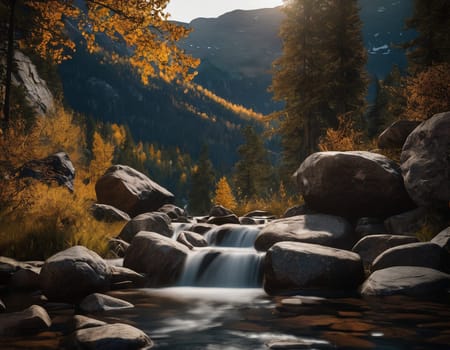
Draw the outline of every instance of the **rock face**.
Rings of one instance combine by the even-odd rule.
[[[152,347],[153,343],[149,337],[145,333],[138,329],[129,325],[117,323],[102,326],[77,330],[71,337],[69,344],[69,348],[76,349],[114,350],[120,350],[125,349],[129,350],[148,349]]]
[[[232,211],[220,205],[215,205],[210,209],[209,216],[214,217],[218,217],[230,215],[234,214]]]
[[[107,222],[129,221],[131,219],[128,214],[116,208],[109,205],[101,204],[95,204],[89,209],[96,220]]]
[[[24,164],[18,171],[21,178],[30,177],[48,184],[56,183],[61,186],[66,186],[71,191],[73,191],[73,181],[75,177],[75,169],[68,155],[64,152],[59,152],[39,160],[32,160]]]
[[[91,313],[105,311],[124,309],[133,308],[134,305],[126,301],[106,295],[98,293],[93,294],[89,295],[82,300],[80,304],[80,309],[87,313]]]
[[[156,233],[141,231],[133,239],[130,246],[127,251],[124,260],[124,267],[146,274],[148,279],[149,285],[154,287],[165,286],[175,283],[183,268],[184,262],[189,252],[188,248],[182,244]]]
[[[334,290],[339,289],[343,290],[355,288],[364,280],[364,275],[363,266],[360,257],[356,254],[352,252],[312,244],[292,242],[283,242],[278,243],[268,250],[264,264],[264,289],[270,294],[285,291],[303,289],[317,289]]]
[[[353,228],[345,219],[335,216],[320,214],[312,214],[310,215],[301,215],[273,221],[265,226],[258,235],[255,241],[255,249],[262,251],[267,250],[276,243],[284,241],[291,241],[318,244],[338,248],[351,249],[356,240],[353,234]]]
[[[382,253],[390,248],[406,244],[413,243],[417,242],[417,239],[414,237],[398,235],[380,234],[382,235],[371,235],[364,237],[353,247],[352,251],[358,254],[361,258],[365,266],[370,266],[377,257]]]
[[[382,149],[401,148],[409,135],[420,123],[419,121],[404,120],[400,120],[395,122],[382,132],[378,138],[378,147]]]
[[[108,290],[110,285],[111,270],[108,264],[98,255],[94,252],[82,246],[75,246],[58,253],[47,259],[41,270],[40,277],[40,284],[44,293],[50,300],[61,301],[69,301],[78,300],[92,293]]]
[[[450,286],[450,275],[436,270],[424,267],[406,266],[397,266],[376,271],[372,274],[368,278],[361,287],[361,294],[365,296],[385,296],[398,294],[416,296],[429,296],[443,292]]]
[[[389,249],[385,251],[375,259],[372,265],[372,271],[383,269],[394,266],[417,266],[426,267],[438,270],[442,270],[447,267],[448,259],[448,253],[438,245],[430,242],[418,242],[416,243],[411,243],[398,246]]]
[[[408,235],[413,236],[426,224],[426,220],[427,212],[426,208],[421,207],[407,212],[392,216],[388,218],[384,221],[384,225],[389,233],[399,235]]]
[[[360,236],[362,237],[370,235],[385,234],[387,233],[385,226],[382,220],[381,220],[377,218],[363,217],[358,220],[355,229],[355,233]]]
[[[308,207],[319,212],[351,218],[356,218],[372,216],[379,217],[385,217],[406,211],[414,207],[404,187],[399,167],[393,161],[382,155],[369,152],[350,151],[352,152],[320,152],[310,155],[301,165],[294,175],[296,177],[299,190],[303,196]]]
[[[173,220],[175,220],[186,217],[186,213],[184,209],[178,207],[172,204],[166,204],[159,208],[158,211],[166,214]]]
[[[132,217],[143,213],[155,211],[164,205],[174,201],[174,195],[164,188],[151,180],[143,174],[130,167],[122,165],[114,165],[108,169],[104,175],[97,181],[95,188],[98,202],[102,204],[108,204],[125,212]]]
[[[45,330],[51,326],[51,320],[45,309],[37,305],[32,305],[32,306],[20,312],[4,314],[0,315],[0,335],[19,335],[36,333]]]
[[[141,214],[135,217],[124,226],[118,237],[119,238],[127,242],[131,242],[131,241],[136,234],[141,231],[148,231],[155,232],[167,237],[172,237],[173,231],[170,218],[166,214],[159,212],[152,212],[148,213]]]
[[[437,114],[420,125],[409,135],[403,147],[401,158],[401,167],[404,179],[406,189],[411,197],[418,206],[427,206],[444,204],[450,200],[450,181],[449,177],[450,167],[450,158],[448,154],[450,147],[450,112]]]
[[[15,288],[21,289],[38,290],[40,285],[39,282],[40,268],[34,267],[25,267],[19,269],[11,278],[11,286]]]

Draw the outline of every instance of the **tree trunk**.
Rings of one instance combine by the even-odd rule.
[[[9,127],[10,119],[10,104],[11,96],[12,74],[13,65],[14,49],[14,34],[15,14],[16,0],[9,0],[10,12],[8,26],[8,40],[7,53],[6,66],[5,89],[5,96],[3,110],[3,129],[5,130]]]

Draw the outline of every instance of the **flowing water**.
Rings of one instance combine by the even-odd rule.
[[[133,325],[148,334],[155,343],[155,349],[174,350],[190,349],[195,350],[300,349],[376,349],[389,350],[450,349],[450,294],[437,299],[415,299],[404,297],[374,298],[343,298],[300,295],[285,297],[269,297],[261,287],[261,267],[264,256],[253,249],[253,242],[258,232],[258,227],[241,227],[228,226],[212,230],[205,237],[211,246],[192,251],[186,262],[183,273],[177,287],[157,289],[130,289],[107,293],[135,304],[135,308],[87,315],[111,323],[119,322]],[[56,304],[48,308],[54,324],[50,330],[36,335],[24,337],[0,337],[0,349],[61,349],[61,340],[70,333],[67,323],[76,310]],[[19,309],[26,303],[30,304],[35,295],[1,295],[7,305]],[[176,232],[183,229],[180,224]]]

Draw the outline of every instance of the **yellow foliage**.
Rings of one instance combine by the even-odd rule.
[[[362,132],[356,130],[353,122],[351,118],[347,115],[342,115],[338,117],[339,124],[337,129],[328,128],[324,136],[320,138],[319,147],[320,151],[344,151],[361,150],[362,136]]]
[[[96,182],[105,172],[112,164],[114,153],[115,147],[109,142],[104,140],[98,132],[94,132],[93,139],[93,147],[92,145],[93,158],[91,162],[89,167],[90,173],[91,179],[90,177],[91,182]]]
[[[114,122],[111,126],[113,142],[118,147],[124,146],[123,145],[126,139],[126,133],[125,128],[123,125],[119,125],[115,123]]]
[[[222,177],[217,184],[215,194],[215,198],[214,200],[216,204],[221,205],[231,210],[234,210],[237,206],[237,205],[236,201],[226,177]]]
[[[443,112],[450,111],[450,63],[444,63],[432,66],[415,76],[408,79],[405,92],[407,105],[404,115],[407,119],[414,120],[425,120],[432,117],[434,114]]]
[[[32,32],[29,45],[33,46],[36,52],[44,58],[50,58],[58,63],[65,59],[70,58],[70,53],[75,51],[75,44],[66,34],[66,23],[78,23],[78,28],[86,43],[88,51],[92,53],[102,51],[112,62],[125,61],[135,68],[140,75],[143,82],[148,84],[149,78],[163,76],[168,80],[190,81],[196,74],[192,70],[198,66],[199,60],[188,55],[176,45],[177,41],[187,36],[191,30],[186,27],[167,20],[169,16],[165,11],[169,0],[144,0],[124,1],[108,0],[96,1],[86,0],[86,9],[82,11],[76,6],[75,1],[57,0],[38,1],[34,0],[25,0],[24,5],[32,9],[36,30]],[[106,36],[113,41],[122,41],[126,46],[133,49],[128,51],[131,55],[122,58],[114,51],[106,52],[98,42],[98,38]]]

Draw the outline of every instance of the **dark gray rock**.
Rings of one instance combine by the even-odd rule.
[[[248,217],[252,218],[255,217],[259,218],[263,217],[264,218],[275,219],[275,217],[271,212],[264,210],[254,210],[250,212],[249,212],[244,215],[244,217]]]
[[[378,138],[378,147],[382,149],[402,148],[407,138],[412,131],[421,123],[420,121],[404,120],[400,120],[393,123],[380,134]]]
[[[11,278],[10,285],[15,288],[21,289],[36,290],[40,288],[39,276],[40,274],[41,268],[32,267],[27,267],[21,268],[15,272]]]
[[[25,264],[14,259],[6,257],[0,256],[0,285],[3,284],[5,285],[9,283],[11,278],[15,272],[17,272],[20,268],[24,268]]]
[[[73,191],[73,183],[75,176],[75,169],[68,155],[64,152],[59,152],[39,160],[32,160],[26,163],[18,170],[19,176],[21,178],[31,177],[45,183],[50,184],[56,183],[60,186],[65,186],[71,191]]]
[[[79,306],[82,311],[89,313],[101,312],[106,311],[125,309],[134,308],[134,305],[126,301],[106,295],[98,293],[94,293],[85,297],[81,302]]]
[[[52,323],[50,318],[45,309],[37,305],[33,305],[28,308],[19,312],[0,314],[0,335],[12,336],[17,335],[31,334],[39,332],[49,328]]]
[[[131,242],[131,241],[136,234],[141,231],[148,231],[155,232],[167,237],[172,237],[173,233],[173,230],[169,216],[164,213],[158,212],[152,212],[141,214],[135,217],[124,226],[118,237],[119,238],[127,242]]]
[[[448,258],[448,253],[437,244],[429,242],[419,242],[415,243],[410,243],[390,248],[379,255],[373,262],[371,270],[374,271],[379,270],[394,266],[417,266],[426,267],[438,270],[443,270],[447,268]]]
[[[340,217],[322,214],[313,214],[309,215],[304,215],[281,219],[272,221],[263,228],[255,240],[255,249],[262,251],[267,250],[276,243],[284,241],[291,241],[318,244],[337,248],[350,249],[356,241],[352,227],[345,219]]]
[[[6,306],[2,300],[0,298],[0,313],[2,313],[6,311]]]
[[[357,235],[362,237],[370,235],[384,234],[388,233],[382,220],[378,218],[363,217],[363,218],[358,219],[355,229],[355,232]]]
[[[401,245],[418,242],[418,240],[414,237],[399,235],[380,234],[382,235],[371,235],[364,237],[356,243],[352,250],[360,256],[365,266],[369,267],[378,256],[385,251],[390,248]]]
[[[415,236],[427,223],[427,219],[428,209],[421,207],[407,212],[392,216],[388,218],[384,221],[384,224],[390,234],[403,235]]]
[[[302,289],[346,290],[356,288],[364,279],[364,272],[362,263],[360,257],[355,253],[343,250],[312,244],[293,242],[282,242],[276,244],[268,250],[264,262],[264,288],[269,294],[273,294]]]
[[[450,287],[450,275],[430,268],[413,266],[397,266],[375,271],[361,286],[361,294],[364,296],[382,296],[397,295],[424,296],[428,297],[436,294],[445,293],[447,288]]]
[[[406,192],[399,167],[393,161],[382,155],[369,152],[351,151],[349,152],[320,152],[312,154],[303,162],[295,173],[299,190],[305,200],[308,207],[319,212],[354,219],[362,217],[386,217],[412,209],[414,205]]]
[[[111,268],[99,255],[82,246],[74,246],[56,254],[47,259],[41,270],[40,277],[40,285],[45,295],[52,301],[76,301],[92,293],[105,291],[109,289],[111,276]]]
[[[124,266],[133,270],[147,275],[149,286],[157,287],[170,285],[176,282],[178,277],[182,271],[185,260],[190,250],[182,244],[171,239],[154,232],[149,232],[141,231],[133,239],[124,259]]]
[[[450,158],[449,154],[450,144],[450,112],[438,114],[425,121],[414,130],[408,137],[403,147],[401,155],[401,167],[404,179],[406,189],[411,197],[418,206],[447,206],[450,199],[450,179],[449,174],[450,170]]]
[[[72,320],[72,328],[70,328],[74,331],[81,329],[97,327],[106,325],[106,322],[105,322],[88,317],[81,315],[74,315],[73,319]]]
[[[160,212],[167,214],[172,220],[176,220],[187,216],[185,210],[176,206],[172,204],[166,204],[157,210]]]
[[[242,225],[257,225],[258,223],[254,218],[250,217],[245,217],[245,216],[243,217],[239,217],[239,223]]]
[[[217,217],[226,216],[234,214],[231,210],[224,207],[220,205],[215,205],[210,209],[209,216],[213,217]]]
[[[203,235],[207,232],[216,227],[216,225],[204,223],[195,223],[197,224],[193,224],[189,231],[190,231]]]
[[[312,214],[316,214],[317,212],[308,208],[304,203],[303,205],[295,206],[287,209],[284,213],[282,217],[285,218],[302,215]]]
[[[126,282],[134,287],[143,287],[146,282],[146,277],[143,275],[137,272],[122,266],[110,266],[111,270],[111,284],[120,286],[122,284]]]
[[[187,231],[183,231],[178,234],[177,241],[188,247],[189,249],[193,249],[195,247],[204,247],[208,246],[208,245],[207,241],[203,238],[203,236],[194,232]]]
[[[123,211],[116,208],[112,206],[104,204],[93,204],[90,209],[91,212],[95,219],[99,221],[109,222],[113,222],[128,221],[131,219],[129,215]]]
[[[431,241],[433,243],[437,244],[442,248],[446,250],[450,253],[450,227],[448,227],[442,231],[434,237]]]
[[[148,349],[152,347],[153,343],[149,337],[142,331],[129,325],[117,323],[102,326],[77,330],[70,338],[68,344],[68,348],[75,349],[115,350],[121,350],[125,349],[129,350]]]
[[[240,224],[239,218],[234,214],[228,214],[230,215],[218,216],[211,216],[207,221],[208,224],[216,225],[235,224]]]
[[[132,217],[143,213],[155,211],[162,207],[165,204],[171,204],[174,200],[174,195],[164,188],[151,180],[145,175],[130,167],[123,165],[114,165],[108,169],[104,175],[97,181],[95,188],[98,202],[102,204],[108,204],[125,212]]]

